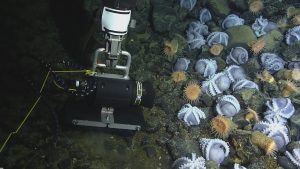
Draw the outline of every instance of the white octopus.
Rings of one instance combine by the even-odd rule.
[[[215,162],[219,165],[223,162],[223,161],[229,154],[229,148],[228,144],[224,141],[220,139],[211,139],[204,138],[200,139],[200,145],[202,149],[202,153],[204,154],[206,160],[211,160]]]
[[[300,40],[300,26],[296,26],[296,27],[289,29],[285,37],[286,37],[286,43],[289,45],[296,43],[295,42]]]
[[[199,73],[203,75],[205,77],[207,77],[215,74],[217,70],[217,64],[215,60],[211,59],[200,59],[196,62],[195,66],[195,70]]]
[[[231,82],[229,78],[224,74],[226,73],[221,72],[216,74],[215,74],[211,76],[206,80],[202,82],[202,88],[205,93],[209,95],[214,96],[218,94],[220,94],[226,90],[229,89]]]
[[[191,159],[187,157],[182,157],[174,161],[173,166],[172,164],[172,169],[206,169],[205,164],[205,160],[204,158],[200,156],[201,157],[196,157],[196,154],[194,153],[192,153],[192,157]]]
[[[248,169],[246,167],[242,166],[239,164],[235,163],[234,165],[234,169]]]
[[[245,79],[246,77],[245,73],[242,67],[236,65],[232,65],[228,67],[224,70],[225,73],[231,81],[232,82],[239,81],[237,80]]]
[[[207,38],[207,42],[209,46],[211,46],[215,44],[221,44],[225,46],[227,46],[228,45],[228,41],[229,37],[227,33],[223,32],[213,32],[209,34]]]
[[[265,134],[269,137],[273,138],[276,143],[278,151],[281,148],[286,145],[290,142],[290,139],[288,135],[289,133],[289,131],[285,124],[281,122],[274,119],[266,119],[266,121],[261,121],[255,124],[253,128],[253,130],[256,130],[261,132]]]
[[[252,81],[245,79],[241,79],[233,83],[232,88],[233,91],[236,91],[247,88],[259,90],[259,88],[257,84]]]
[[[287,122],[287,118],[288,119],[294,114],[295,110],[295,109],[289,98],[274,98],[270,101],[267,101],[266,106],[267,104],[268,109],[264,114],[266,119],[274,119],[283,123]]]
[[[178,115],[177,115],[179,119],[184,121],[187,126],[195,125],[199,125],[200,123],[200,119],[205,119],[206,117],[205,113],[201,110],[195,106],[193,106],[190,104],[185,104],[178,113]]]
[[[268,20],[263,18],[261,15],[258,19],[257,17],[255,21],[252,25],[252,28],[255,32],[256,36],[259,37],[266,34],[267,32],[266,33],[264,29],[268,24]]]
[[[296,148],[292,150],[292,153],[288,152],[290,151],[285,151],[285,154],[292,162],[294,164],[298,167],[300,167],[300,148]]]
[[[240,111],[240,105],[237,99],[232,95],[225,95],[221,97],[217,100],[216,110],[219,115],[222,115],[230,118],[232,117]]]

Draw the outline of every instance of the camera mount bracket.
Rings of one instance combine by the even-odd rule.
[[[114,129],[120,129],[131,130],[135,130],[139,131],[141,128],[141,126],[140,125],[122,124],[118,123],[114,123],[114,115],[113,117],[114,108],[110,107],[102,107],[101,112],[101,121],[102,122],[98,121],[80,120],[74,119],[73,118],[72,123],[77,126],[97,127],[104,128],[106,127]]]

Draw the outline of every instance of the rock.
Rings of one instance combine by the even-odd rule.
[[[254,77],[255,77],[257,72],[261,71],[261,66],[257,58],[258,57],[251,57],[248,61],[248,62],[242,65],[241,65],[247,74],[247,76]]]
[[[172,139],[168,141],[166,145],[169,152],[173,160],[174,160],[192,153],[200,154],[199,147],[199,143],[195,140],[192,139],[187,135],[184,136],[177,136]],[[181,135],[183,133],[179,134]]]
[[[246,105],[250,107],[257,112],[263,112],[263,108],[265,104],[266,100],[265,97],[261,92],[254,89],[244,88],[246,89],[237,90],[239,91],[234,92],[234,96],[238,99],[240,103],[244,103]]]
[[[147,120],[145,125],[144,130],[149,133],[153,133],[157,132],[160,128],[161,127],[161,123],[160,123],[159,119],[155,120],[150,121],[152,120]]]
[[[295,113],[290,119],[290,132],[293,139],[299,140],[300,138],[300,115],[299,113]]]
[[[279,49],[280,44],[282,41],[284,37],[280,31],[276,30],[273,30],[262,37],[264,38],[266,44],[263,50],[264,51],[275,51]]]
[[[217,165],[216,162],[209,160],[208,159],[205,163],[206,168],[209,169],[219,169],[218,163]]]
[[[264,167],[264,161],[257,159],[256,160],[252,160],[248,166],[247,169],[267,169],[265,168]]]
[[[166,131],[172,135],[173,135],[178,131],[178,127],[177,123],[168,123],[166,127]]]
[[[205,93],[203,93],[199,100],[204,103],[205,106],[208,107],[212,107],[214,103],[213,97],[212,97]]]
[[[297,169],[296,165],[295,167],[294,164],[285,156],[278,156],[278,159],[277,160],[279,165],[283,167],[285,169]]]
[[[235,152],[234,154],[238,160],[242,163],[249,163],[253,158],[253,157],[261,155],[261,151],[257,147],[252,144],[249,138],[251,134],[251,132],[250,131],[240,130],[236,130],[235,133],[230,135],[229,139],[230,145],[232,145]]]
[[[300,141],[294,141],[292,142],[291,142],[286,146],[287,150],[291,152],[293,149],[297,149],[300,148]]]
[[[232,27],[230,28],[225,31],[229,36],[229,41],[227,47],[227,49],[233,48],[234,47],[239,46],[247,48],[248,47],[248,43],[250,43],[256,40],[257,40],[257,38],[254,32],[251,28],[250,26],[244,25],[240,25],[242,26],[238,26]]]
[[[153,7],[152,22],[153,26],[155,30],[156,31],[160,33],[165,33],[169,31],[171,31],[171,29],[173,26],[173,25],[178,23],[176,15],[176,11],[172,7],[163,5],[156,5]]]
[[[247,169],[268,169],[275,168],[273,169],[277,168],[278,169],[278,165],[276,159],[274,157],[268,156],[263,156],[261,157],[256,158],[254,156],[252,161],[251,159],[249,166],[248,164]]]
[[[219,71],[220,71],[224,70],[226,66],[227,66],[225,61],[220,57],[214,57],[216,58],[212,58],[217,62],[218,70]]]
[[[248,6],[247,1],[243,0],[233,0],[235,1],[231,1],[236,8],[242,11],[247,11],[248,10]]]
[[[71,159],[66,159],[64,160],[63,160],[57,164],[57,165],[59,169],[72,169],[73,168],[72,161]]]
[[[156,152],[155,148],[150,146],[146,146],[145,148],[144,146],[144,150],[146,153],[147,157],[151,158],[156,156]]]
[[[264,93],[268,93],[273,97],[281,97],[281,92],[280,94],[279,85],[278,87],[277,83],[274,83],[262,82],[262,86],[261,88],[263,89],[261,89]]]
[[[230,8],[227,0],[209,0],[208,3],[210,6],[210,10],[214,13],[220,17],[224,17],[228,15],[230,12]]]
[[[283,49],[282,52],[281,52],[285,59],[291,61],[296,61],[300,60],[300,42],[296,43],[295,43],[291,45],[285,46],[287,47],[281,48]]]

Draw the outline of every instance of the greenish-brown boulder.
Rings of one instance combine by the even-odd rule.
[[[274,30],[263,36],[264,39],[266,44],[264,48],[264,51],[271,51],[275,50],[279,47],[281,42],[282,42],[284,36],[283,36],[281,32],[277,30]]]
[[[221,17],[223,17],[227,16],[230,12],[230,8],[227,0],[209,0],[208,3],[211,8],[209,8],[213,11],[212,12]]]
[[[242,26],[235,26],[230,28],[225,31],[229,36],[229,40],[227,48],[230,48],[238,46],[247,47],[248,45],[248,43],[250,43],[256,40],[257,40],[257,38],[254,33],[250,26],[244,25],[240,25]]]

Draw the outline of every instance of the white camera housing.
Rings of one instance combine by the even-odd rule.
[[[130,22],[131,12],[131,10],[119,10],[111,8],[105,7],[103,8],[102,19],[102,31],[104,31],[112,35],[117,35],[121,36],[127,34],[129,22]]]

